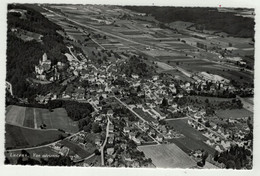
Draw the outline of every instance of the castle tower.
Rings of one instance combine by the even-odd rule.
[[[45,52],[42,57],[42,61],[44,62],[47,61],[47,54]]]

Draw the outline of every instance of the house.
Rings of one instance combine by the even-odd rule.
[[[153,81],[157,81],[159,78],[159,76],[157,75],[155,75],[152,77]]]
[[[153,126],[157,127],[159,124],[159,122],[157,121],[152,121]]]
[[[124,160],[130,162],[134,161],[133,160],[131,157],[132,156],[128,153],[124,155]]]
[[[146,105],[144,105],[143,104],[142,109],[144,112],[148,112],[150,108]]]
[[[107,148],[107,153],[108,155],[112,155],[114,152],[114,148],[112,146],[111,148]]]
[[[199,113],[195,113],[197,114],[194,114],[194,118],[197,120],[201,119],[202,118],[200,114]]]
[[[140,139],[139,138],[135,138],[135,137],[131,139],[138,145],[142,144],[141,143]]]
[[[213,136],[212,139],[216,142],[220,142],[220,140],[219,136]]]
[[[221,153],[222,152],[224,151],[224,148],[220,145],[216,145],[215,150]]]
[[[113,110],[108,110],[107,113],[108,116],[111,117],[113,116]]]
[[[123,131],[125,132],[123,133],[130,133],[130,128],[128,127],[124,127]]]
[[[125,150],[127,146],[127,145],[123,143],[122,145],[121,143],[121,148]]]
[[[193,154],[193,156],[198,158],[202,157],[203,154],[201,150],[196,150]]]
[[[131,78],[138,79],[139,77],[139,75],[135,74],[130,75],[133,77]]]
[[[163,140],[163,135],[162,134],[158,134],[156,137],[156,139],[160,142],[164,141]]]
[[[206,129],[203,127],[203,126],[199,125],[197,129],[197,130],[202,131]]]
[[[231,142],[222,140],[221,143],[221,144],[225,150],[229,149],[231,146]]]
[[[213,140],[207,140],[205,143],[210,146],[213,146],[215,144]]]
[[[113,144],[114,140],[114,134],[110,134],[108,141],[109,144]]]
[[[149,125],[147,123],[145,124],[143,129],[145,130],[143,131],[147,131],[149,129]]]
[[[208,131],[205,133],[203,133],[204,136],[208,138],[211,138],[213,134],[208,132]]]
[[[135,133],[134,132],[130,132],[129,135],[129,139],[131,139],[135,138]]]
[[[108,163],[111,164],[114,160],[112,156],[110,154],[107,159]]]
[[[101,140],[100,136],[97,136],[95,139],[95,143],[97,146],[101,146]]]
[[[114,126],[115,125],[111,124],[109,126],[109,132],[112,133],[114,132]]]
[[[68,148],[64,146],[59,150],[59,154],[63,156],[67,156],[68,152],[69,152],[69,148]]]
[[[153,129],[151,129],[148,134],[152,136],[156,134],[155,130]]]
[[[165,125],[161,125],[163,126],[159,126],[161,127],[159,128],[162,133],[167,133],[167,129],[166,129]]]

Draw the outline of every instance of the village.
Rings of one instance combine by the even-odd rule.
[[[57,99],[73,99],[80,102],[88,102],[94,107],[95,111],[93,114],[95,120],[107,134],[105,137],[98,136],[95,140],[96,149],[100,151],[102,156],[103,165],[115,166],[142,167],[147,166],[152,167],[152,163],[145,158],[144,154],[140,155],[138,154],[137,146],[144,145],[157,145],[170,143],[171,139],[184,137],[181,131],[177,131],[173,128],[165,124],[168,118],[188,118],[188,124],[193,128],[200,132],[207,138],[204,142],[220,153],[229,149],[231,146],[236,144],[241,147],[244,147],[252,152],[251,147],[251,140],[243,140],[250,130],[247,126],[243,130],[239,129],[236,131],[222,127],[215,123],[211,122],[207,119],[205,110],[190,106],[181,106],[175,101],[194,92],[213,94],[218,91],[227,91],[232,94],[237,90],[230,85],[228,80],[216,78],[205,73],[198,74],[195,82],[180,82],[175,80],[168,75],[163,75],[155,74],[149,79],[145,79],[136,74],[132,74],[130,78],[118,71],[118,66],[120,62],[125,62],[124,59],[117,59],[115,63],[109,62],[98,65],[74,50],[71,55],[67,53],[66,56],[69,62],[68,73],[69,77],[61,85],[69,84],[66,89],[58,94],[53,92],[41,97],[40,103],[46,102]],[[104,108],[104,102],[109,100],[109,104],[115,103],[119,107],[127,109],[133,117],[129,119],[128,115],[124,116],[113,113],[113,108],[110,109]],[[65,147],[55,146],[53,148],[63,155],[68,155],[69,149]],[[72,141],[84,149],[84,145],[79,138],[85,137],[83,132],[76,136],[78,139]],[[227,119],[228,124],[242,123],[246,123],[248,116],[240,120]],[[44,54],[43,61],[39,64],[45,66],[46,70],[50,69],[46,54]],[[40,70],[36,67],[37,78],[45,78],[44,72]],[[82,159],[77,155],[71,157],[76,161]],[[123,84],[115,84],[117,80],[123,81]],[[75,85],[74,80],[80,81]],[[55,75],[59,75],[56,68]],[[136,103],[134,97],[137,97],[138,101]],[[191,155],[196,158],[198,154]],[[175,114],[182,114],[179,117]],[[100,52],[110,52],[100,50]],[[58,66],[63,65],[59,62]],[[83,82],[85,87],[81,86]],[[52,77],[49,81],[53,81]],[[74,47],[70,46],[71,50]]]

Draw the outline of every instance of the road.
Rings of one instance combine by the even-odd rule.
[[[190,117],[183,117],[181,118],[175,118],[165,119],[165,121],[173,121],[177,120],[186,119]]]
[[[36,114],[35,108],[33,109],[34,113],[34,129],[38,129],[37,125]]]
[[[140,119],[145,122],[147,121],[144,119],[138,114],[134,111],[126,104],[119,99],[115,96],[113,96],[115,99],[128,109]]]
[[[13,96],[12,85],[10,82],[6,81],[6,87],[12,96]]]
[[[115,99],[123,105],[134,114],[140,119],[144,122],[150,123],[148,122],[144,119],[138,114],[133,110],[126,104],[119,99],[115,96],[113,96]],[[162,134],[161,132],[156,129],[157,128],[152,127],[157,133]],[[157,141],[158,144],[158,141],[157,140],[153,138],[153,139]]]
[[[111,122],[110,123],[109,117],[107,117],[108,123],[107,121],[106,134],[105,140],[103,144],[100,148],[101,154],[101,165],[104,166],[105,165],[104,162],[104,148],[107,142],[107,140],[109,133],[109,126]]]
[[[85,158],[79,159],[81,160],[73,161],[76,163],[86,160],[96,155],[95,154],[94,152],[93,154],[92,154],[89,156]]]
[[[68,47],[67,45],[67,47],[69,50],[71,54],[74,58],[75,60],[79,62],[78,58],[77,58],[71,50],[72,47]]]

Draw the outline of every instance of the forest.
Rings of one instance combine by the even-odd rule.
[[[152,15],[157,20],[163,23],[170,23],[176,21],[180,21],[191,22],[198,26],[203,26],[207,30],[213,30],[218,31],[225,32],[231,36],[238,37],[247,37],[254,38],[254,27],[255,23],[253,18],[245,18],[241,16],[235,16],[235,14],[230,12],[226,12],[224,13],[220,12],[215,8],[211,8],[189,7],[165,7],[143,6],[125,6],[125,8],[138,12]]]
[[[121,66],[120,67],[121,72],[125,74],[127,75],[125,76],[131,77],[132,74],[136,74],[140,76],[141,77],[151,77],[152,75],[152,69],[145,63],[139,58],[135,56],[131,56],[127,63]]]
[[[69,52],[65,45],[63,41],[63,37],[58,34],[55,30],[62,30],[61,27],[51,22],[46,18],[38,12],[28,7],[22,5],[18,5],[8,4],[8,10],[15,8],[16,9],[22,9],[27,10],[26,15],[26,19],[19,18],[19,13],[8,13],[7,18],[8,22],[7,43],[7,75],[6,80],[12,84],[13,88],[14,95],[21,98],[27,98],[34,95],[34,87],[29,84],[26,80],[26,78],[33,77],[34,70],[34,66],[38,64],[44,53],[46,53],[48,58],[52,61],[52,65],[54,65],[59,61],[63,62],[67,62],[67,60],[63,53]],[[35,40],[29,41],[25,41],[19,38],[15,33],[10,30],[15,28],[16,30],[17,28],[36,33],[43,35],[41,39],[42,43],[38,42]]]

